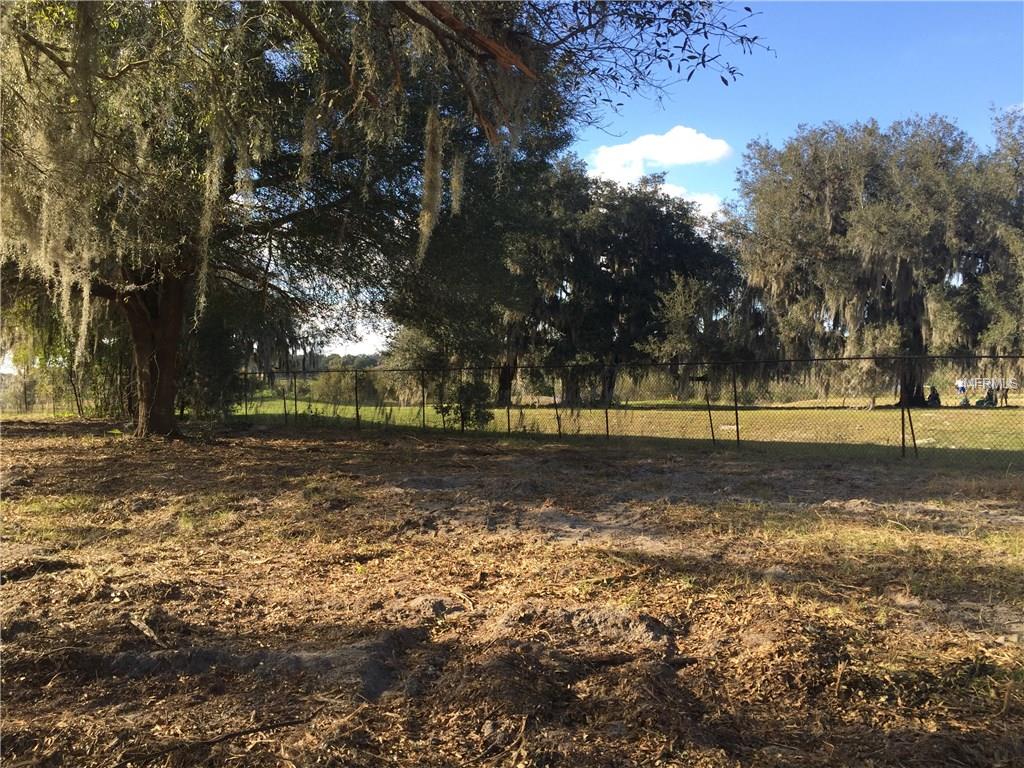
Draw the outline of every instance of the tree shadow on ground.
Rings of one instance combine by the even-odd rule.
[[[77,493],[108,499],[131,494],[180,495],[214,493],[262,498],[290,490],[307,492],[316,475],[328,475],[326,482],[348,480],[349,491],[397,486],[415,494],[441,499],[470,493],[492,503],[540,504],[547,500],[565,506],[586,502],[591,510],[618,503],[653,502],[715,504],[727,501],[776,502],[807,504],[860,500],[877,504],[924,503],[955,494],[1002,499],[1007,505],[1024,493],[1024,477],[998,468],[950,471],[924,462],[879,461],[868,458],[841,460],[821,455],[820,446],[807,446],[808,455],[749,450],[665,449],[665,442],[633,441],[612,447],[596,441],[560,443],[433,436],[427,441],[409,433],[375,434],[331,432],[302,436],[286,430],[254,436],[229,434],[219,439],[182,441],[138,440],[108,436],[98,426],[62,423],[42,425],[14,424],[5,435],[13,457],[29,466],[22,474],[12,473],[21,486],[5,485],[4,495],[16,496],[31,485],[31,493]],[[47,439],[81,436],[83,429],[94,439],[60,448],[67,460],[53,463],[54,448]],[[348,505],[342,493],[324,503]]]
[[[834,551],[809,554],[797,560],[760,568],[753,565],[739,565],[721,557],[684,554],[655,554],[626,549],[608,549],[603,552],[621,562],[660,576],[683,577],[699,588],[711,591],[723,586],[745,583],[752,586],[769,585],[778,593],[811,597],[823,603],[846,603],[851,600],[861,601],[873,598],[893,598],[892,606],[907,616],[926,617],[935,623],[951,619],[939,610],[945,606],[963,603],[978,606],[998,604],[1024,605],[1024,564],[988,563],[979,557],[961,556],[954,562],[940,560],[926,551],[903,551],[897,557],[881,552],[869,557],[847,552]],[[963,614],[957,614],[956,620],[963,621]],[[981,632],[983,626],[971,627]]]
[[[293,762],[326,759],[333,764],[372,765],[376,760],[412,765],[485,764],[515,755],[518,764],[537,766],[626,766],[647,758],[671,762],[725,754],[739,765],[892,766],[1010,766],[1024,756],[1024,743],[1011,724],[1021,713],[1016,705],[992,721],[963,702],[960,714],[911,725],[927,703],[1001,671],[992,663],[971,668],[956,663],[928,671],[891,664],[886,670],[848,670],[840,685],[838,672],[847,662],[842,631],[825,627],[803,648],[804,636],[781,638],[773,656],[748,652],[758,663],[743,676],[724,677],[729,656],[697,658],[665,651],[687,645],[686,633],[637,614],[619,624],[597,624],[597,636],[573,631],[580,614],[555,610],[542,615],[518,616],[502,632],[483,643],[436,637],[431,625],[320,627],[317,636],[296,637],[280,647],[261,637],[205,632],[187,639],[166,622],[150,619],[160,644],[121,623],[91,628],[99,643],[58,646],[69,639],[49,636],[29,654],[17,643],[4,665],[21,683],[9,691],[3,755],[13,763],[34,753],[38,764],[108,765],[128,761],[137,766],[162,764],[173,753],[180,764],[260,765],[287,746]],[[864,717],[863,702],[884,696],[894,702],[882,722]],[[256,742],[240,738],[266,725]]]

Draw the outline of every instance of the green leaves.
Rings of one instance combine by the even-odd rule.
[[[741,244],[741,259],[752,286],[763,291],[789,354],[810,355],[850,352],[873,354],[982,351],[978,343],[993,318],[977,311],[979,277],[1006,269],[1000,265],[994,239],[977,225],[998,215],[996,198],[985,195],[977,169],[988,162],[956,126],[940,117],[901,121],[882,131],[875,123],[804,128],[781,148],[756,143],[749,146],[740,178],[751,236]],[[875,333],[882,328],[898,328],[899,339],[893,344],[891,332]]]

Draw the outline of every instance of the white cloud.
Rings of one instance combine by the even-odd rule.
[[[681,198],[695,203],[702,215],[710,217],[719,212],[722,208],[722,199],[719,195],[712,193],[691,193],[686,188],[679,185],[668,183],[664,183],[661,188],[666,193],[672,196]]]
[[[690,127],[678,125],[661,135],[651,134],[642,136],[628,143],[598,147],[591,156],[589,165],[593,174],[622,184],[634,182],[646,173],[655,172],[677,166],[701,163],[714,163],[730,155],[732,150],[726,141],[710,137]]]

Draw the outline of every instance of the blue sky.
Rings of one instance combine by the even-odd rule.
[[[665,171],[669,191],[695,199],[707,210],[733,195],[735,174],[747,142],[760,137],[780,145],[801,123],[850,122],[875,118],[884,125],[912,115],[938,113],[952,118],[983,147],[991,143],[991,109],[1024,103],[1024,2],[767,2],[747,3],[758,15],[749,22],[750,33],[759,35],[773,49],[744,56],[737,50],[727,57],[742,70],[743,76],[726,88],[714,72],[698,72],[691,81],[670,88],[662,103],[640,95],[625,100],[619,114],[608,115],[606,128],[582,130],[574,150],[590,163],[592,172],[631,182],[643,171]],[[361,341],[331,347],[342,352],[374,352],[384,345],[380,333],[364,328]]]
[[[952,118],[982,146],[991,144],[991,109],[1024,103],[1024,2],[859,2],[768,2],[748,4],[759,15],[747,22],[751,33],[761,36],[772,49],[743,56],[738,50],[727,56],[744,74],[727,88],[713,72],[698,72],[691,81],[670,87],[662,104],[641,96],[629,97],[618,115],[609,115],[607,128],[582,131],[574,150],[589,162],[593,172],[623,181],[633,180],[640,166],[649,171],[665,171],[672,190],[712,206],[716,199],[732,196],[735,176],[746,143],[758,137],[779,145],[802,123],[849,122],[874,118],[884,125],[912,115],[938,113]],[[644,135],[663,135],[672,130],[671,136],[624,146]]]

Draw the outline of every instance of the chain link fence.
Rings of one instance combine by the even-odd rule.
[[[883,449],[909,456],[954,455],[966,461],[981,457],[1018,464],[1024,459],[1024,357],[887,357],[665,364],[414,369],[377,368],[360,370],[240,371],[218,411],[237,424],[286,423],[295,427],[341,425],[372,431],[391,428],[564,437],[671,439],[716,445],[764,446],[773,451],[789,447]],[[63,371],[0,378],[0,415],[3,419],[106,418],[130,420],[134,391],[130,371],[106,381]],[[183,386],[181,418],[210,419],[210,414],[192,414]]]
[[[0,415],[4,420],[17,419],[81,419],[96,418],[115,419],[128,418],[134,405],[135,383],[131,370],[120,371],[108,376],[96,376],[69,368],[32,368],[14,373],[0,373]]]
[[[1022,359],[1015,357],[862,358],[594,366],[532,366],[480,368],[244,372],[243,396],[232,417],[250,422],[272,420],[298,425],[344,424],[360,429],[416,428],[423,430],[617,438],[656,438],[738,445],[887,447],[907,456],[954,450],[966,459],[985,453],[1017,462],[1024,458],[1024,409]]]

